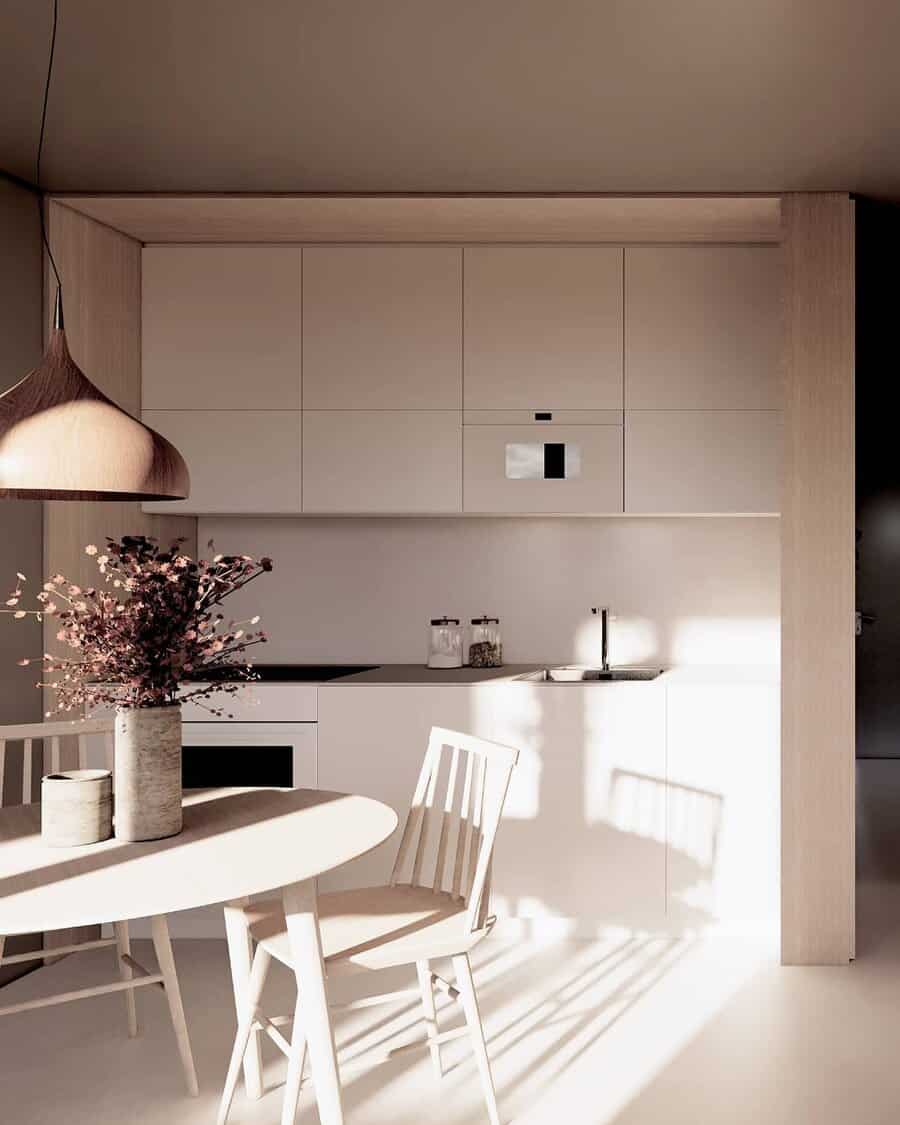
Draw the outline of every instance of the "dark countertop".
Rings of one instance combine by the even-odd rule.
[[[468,684],[507,679],[536,670],[540,665],[511,665],[500,668],[429,669],[423,665],[386,664],[382,665],[285,664],[260,664],[253,665],[260,678],[256,682],[262,684],[292,684],[299,683],[320,684],[333,683],[342,685],[357,684],[441,684]],[[195,682],[228,681],[227,673],[214,676],[198,673]]]

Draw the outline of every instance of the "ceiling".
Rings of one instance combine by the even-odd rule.
[[[760,192],[836,188],[900,199],[900,4],[892,0],[387,0],[62,0],[43,174],[44,185],[55,191],[414,192]],[[51,0],[0,0],[0,168],[31,180],[50,25]]]

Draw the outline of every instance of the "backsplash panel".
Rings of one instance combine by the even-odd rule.
[[[424,663],[428,619],[441,613],[468,619],[486,613],[500,618],[507,662],[598,662],[600,651],[599,624],[589,608],[608,604],[612,612],[610,658],[613,663],[659,663],[663,665],[776,664],[779,659],[780,593],[780,521],[775,518],[691,518],[339,519],[200,518],[198,543],[214,539],[218,551],[272,556],[276,568],[228,603],[233,612],[260,613],[271,642],[258,655],[268,662]]]

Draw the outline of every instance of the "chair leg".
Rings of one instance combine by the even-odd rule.
[[[416,967],[424,1015],[424,1019],[434,1073],[439,1080],[443,1075],[440,1044],[435,1041],[438,1034],[438,1028],[433,984],[431,971],[427,961],[417,961]]]
[[[166,917],[162,914],[151,918],[152,935],[155,953],[160,967],[173,1026],[189,1093],[193,1096],[198,1096],[199,1092],[197,1080],[180,990],[169,934]]]
[[[302,1011],[301,998],[298,992],[295,1006],[291,1040],[291,1052],[289,1060],[282,1107],[281,1125],[294,1125],[296,1116],[306,1056],[306,1038],[302,1020]]]
[[[460,990],[466,1020],[469,1030],[476,1061],[480,1075],[489,1118],[491,1125],[501,1125],[496,1100],[496,1096],[481,1021],[477,998],[472,977],[468,956],[464,954],[452,958],[453,967]]]
[[[238,1027],[221,1100],[216,1125],[225,1125],[237,1086],[245,1054],[250,1040],[260,1001],[271,961],[271,955],[259,945],[253,959],[249,984],[244,1008],[240,1015]]]
[[[131,955],[129,925],[126,921],[114,923],[114,928],[116,939],[117,960],[120,978],[124,981],[133,979],[133,972],[129,965],[122,959],[124,955]],[[134,989],[129,989],[125,993],[126,1008],[129,1038],[137,1037],[137,1019],[135,993]]]

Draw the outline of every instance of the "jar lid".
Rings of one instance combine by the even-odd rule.
[[[483,617],[471,619],[471,625],[484,625],[495,624],[499,625],[499,618],[493,617],[481,616]]]
[[[460,625],[460,619],[450,618],[446,617],[431,619],[431,625],[433,626]]]

